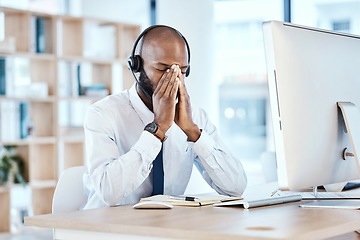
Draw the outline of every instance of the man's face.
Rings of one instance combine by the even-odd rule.
[[[179,41],[165,42],[160,44],[151,42],[147,44],[143,48],[142,56],[143,60],[143,69],[141,70],[139,79],[148,93],[152,93],[155,89],[162,75],[173,65],[178,65],[182,73],[182,77],[184,77],[188,66],[187,51],[185,43],[180,39]]]

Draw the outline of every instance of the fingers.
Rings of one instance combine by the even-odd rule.
[[[164,81],[164,86],[166,85],[166,88],[164,92],[164,96],[170,97],[174,99],[178,89],[178,85],[179,77],[178,78],[179,66],[177,65],[172,65],[170,71],[172,71],[172,73],[171,77],[167,83],[167,86]]]
[[[153,94],[159,96],[157,97],[170,96],[175,96],[177,92],[178,88],[179,77],[179,73],[180,71],[179,66],[175,65],[172,65],[171,68],[166,70],[166,71],[161,77]]]
[[[185,79],[181,73],[181,72],[180,70],[181,77],[179,77],[179,95],[181,99],[185,99],[184,96],[185,98],[188,94],[187,90],[185,86]]]
[[[163,86],[166,79],[169,78],[169,74],[171,77],[172,72],[171,74],[170,69],[167,69],[166,71],[161,77],[154,92],[154,95],[158,95],[159,93],[160,92],[164,90],[162,90],[164,86]]]

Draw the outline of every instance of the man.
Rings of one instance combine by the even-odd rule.
[[[216,128],[209,120],[205,112],[200,109],[192,109],[184,80],[185,76],[189,74],[190,50],[186,39],[176,30],[167,26],[152,26],[144,31],[135,42],[132,55],[129,61],[130,69],[140,74],[139,79],[135,76],[136,82],[131,89],[105,98],[92,105],[87,112],[84,125],[85,130],[87,165],[88,171],[84,176],[84,180],[88,193],[88,201],[85,208],[92,208],[136,203],[143,197],[147,197],[155,194],[178,195],[184,194],[191,175],[193,163],[195,164],[207,183],[220,194],[236,196],[242,195],[247,181],[241,163],[226,150],[219,138]],[[140,55],[134,55],[136,46],[141,39]]]

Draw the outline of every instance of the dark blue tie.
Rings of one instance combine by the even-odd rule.
[[[153,190],[152,195],[154,195],[163,194],[164,184],[164,177],[163,164],[162,147],[161,150],[157,156],[153,163],[153,170],[152,168],[153,174]]]

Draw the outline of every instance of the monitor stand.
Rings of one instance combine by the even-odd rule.
[[[350,102],[337,102],[338,107],[340,108],[345,125],[345,131],[348,133],[352,149],[352,152],[348,152],[345,148],[343,154],[343,158],[345,161],[349,157],[354,157],[357,165],[358,170],[360,173],[360,161],[356,150],[360,151],[360,112],[356,105]]]
[[[350,102],[337,102],[337,106],[341,111],[341,116],[344,122],[345,126],[345,130],[348,134],[350,141],[352,152],[350,152],[346,147],[343,152],[343,160],[354,157],[356,162],[357,167],[360,173],[360,161],[356,150],[360,151],[360,112],[356,105]],[[325,190],[328,192],[340,192],[346,184],[348,182],[338,183],[334,184],[324,185]],[[317,198],[317,185],[313,189],[313,195]]]

